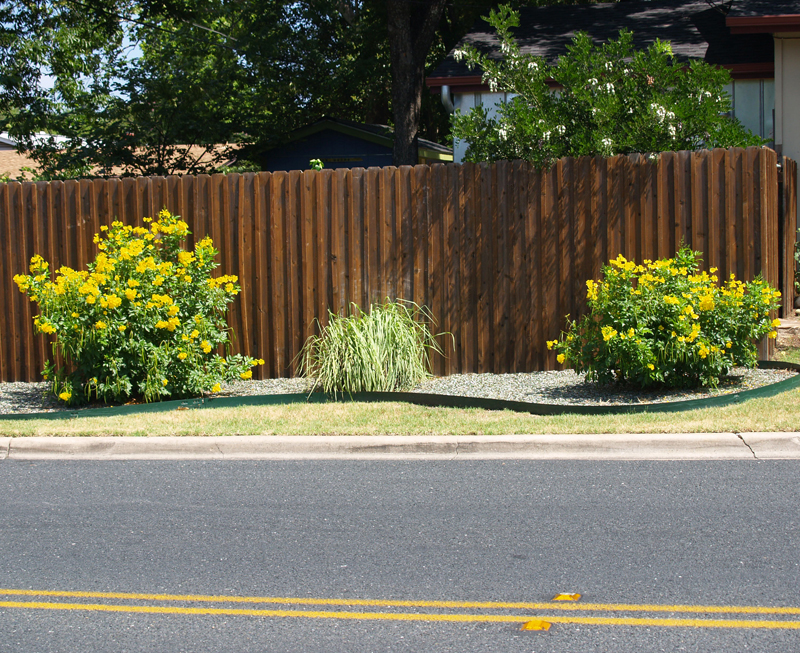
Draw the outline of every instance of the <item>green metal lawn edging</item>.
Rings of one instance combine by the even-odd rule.
[[[476,408],[491,410],[509,410],[540,415],[598,415],[655,412],[675,412],[722,406],[739,403],[756,398],[772,396],[800,387],[800,364],[774,361],[758,361],[758,367],[762,369],[785,369],[799,372],[794,377],[757,388],[700,399],[643,404],[591,405],[542,404],[494,399],[406,392],[370,392],[347,394],[313,393],[256,395],[228,397],[207,397],[140,404],[11,415],[0,415],[0,420],[66,419],[82,417],[108,417],[157,412],[205,408],[228,408],[245,406],[278,405],[299,403],[362,402],[400,402],[433,407]]]

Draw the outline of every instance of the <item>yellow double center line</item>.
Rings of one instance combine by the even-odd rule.
[[[120,600],[147,602],[159,602],[292,605],[391,608],[514,610],[537,611],[529,614],[487,614],[408,612],[375,612],[359,611],[190,607],[174,605],[136,605],[109,603],[30,601],[0,601],[0,608],[7,608],[185,615],[233,615],[322,619],[379,620],[402,621],[523,623],[538,620],[554,623],[595,625],[775,629],[800,629],[800,620],[770,620],[762,617],[784,615],[800,615],[800,607],[724,606],[639,604],[562,603],[550,602],[502,602],[340,599],[289,597],[254,597],[215,595],[187,595],[108,592],[0,589],[0,597],[37,597]],[[761,619],[734,619],[578,616],[567,612],[619,612],[704,614],[758,615]]]

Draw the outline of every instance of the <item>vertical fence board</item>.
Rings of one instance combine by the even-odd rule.
[[[512,372],[521,372],[528,371],[531,334],[530,330],[531,324],[530,297],[528,286],[529,253],[526,247],[526,222],[525,207],[527,203],[526,188],[524,181],[525,167],[523,161],[516,161],[512,164],[508,190],[510,202],[510,221],[512,225],[512,241],[509,250],[509,266],[512,276],[512,286],[509,299],[509,318],[511,331],[514,335],[514,346],[511,365],[508,369]]]
[[[691,237],[691,220],[689,212],[691,205],[691,187],[690,178],[691,152],[681,151],[673,154],[673,183],[672,188],[674,208],[674,233],[672,245],[672,249],[677,250],[682,243],[689,244]]]
[[[413,264],[414,270],[413,291],[412,298],[419,305],[429,305],[428,262],[429,251],[428,246],[428,210],[429,166],[423,165],[413,166],[411,173],[413,181],[413,208],[412,212],[413,234]]]
[[[320,171],[312,171],[314,176],[315,220],[314,224],[315,238],[315,284],[317,288],[316,303],[314,307],[315,317],[327,323],[328,312],[333,304],[331,282],[331,200],[330,196],[332,171],[327,169]]]
[[[739,267],[739,260],[736,241],[737,214],[736,214],[738,189],[736,163],[734,154],[730,151],[724,151],[724,160],[725,188],[724,194],[725,238],[725,255],[727,272],[736,274],[738,279],[742,277]]]
[[[540,310],[544,316],[543,325],[545,338],[549,340],[558,338],[561,328],[562,305],[559,300],[558,282],[559,278],[559,258],[552,253],[558,252],[559,231],[557,226],[559,218],[558,211],[558,195],[556,167],[542,170],[541,189],[541,262],[541,297]],[[551,370],[555,368],[556,361],[554,352],[544,352],[544,369]]]
[[[557,285],[559,289],[558,303],[559,307],[558,318],[558,329],[564,329],[563,316],[574,313],[573,304],[572,278],[574,273],[573,264],[573,257],[574,253],[572,227],[572,199],[571,195],[572,177],[572,159],[563,159],[558,161],[554,167],[555,177],[555,206],[559,217],[557,221],[557,246],[559,264],[557,270]]]
[[[331,203],[330,224],[331,250],[331,303],[331,311],[340,315],[348,303],[347,234],[345,224],[346,190],[344,169],[339,169],[334,171],[331,177],[330,201]]]
[[[462,337],[462,350],[463,370],[477,371],[477,316],[478,268],[479,256],[477,240],[477,230],[478,212],[476,208],[475,199],[478,192],[476,180],[480,169],[477,164],[469,163],[460,168],[463,192],[460,205],[462,254],[461,261],[462,296],[460,321]]]
[[[545,369],[546,350],[544,346],[545,339],[552,339],[553,336],[546,332],[547,325],[545,319],[543,284],[544,279],[542,262],[543,240],[542,216],[543,206],[543,172],[528,165],[526,171],[528,193],[525,214],[527,239],[530,249],[530,267],[529,272],[530,292],[529,299],[531,326],[531,335],[530,370],[540,370]]]
[[[753,207],[753,165],[759,151],[755,148],[748,148],[742,155],[742,182],[741,205],[741,222],[739,234],[742,240],[740,248],[740,256],[742,263],[742,275],[745,279],[754,277],[754,265],[753,244],[749,236],[752,231]]]
[[[494,274],[492,256],[492,213],[495,197],[493,182],[492,167],[483,163],[478,166],[479,177],[475,187],[479,194],[476,199],[477,227],[476,241],[479,254],[477,260],[478,268],[476,276],[479,284],[478,288],[477,323],[478,352],[477,371],[483,373],[492,371],[492,283]]]
[[[622,165],[622,189],[623,193],[622,204],[623,215],[622,228],[622,250],[627,259],[634,260],[641,260],[638,244],[637,231],[640,216],[638,215],[640,194],[637,171],[630,157],[623,157],[621,161]]]
[[[241,284],[241,292],[238,297],[240,309],[240,327],[241,331],[237,334],[243,344],[247,342],[247,350],[257,357],[257,343],[252,339],[254,314],[251,309],[258,285],[258,281],[256,277],[257,263],[253,256],[254,209],[253,202],[253,173],[247,173],[238,177],[238,185],[233,191],[237,201],[234,209],[238,231],[238,237],[235,243],[237,276],[243,280]]]
[[[782,317],[788,318],[794,316],[794,299],[796,295],[794,286],[795,272],[795,264],[794,255],[797,238],[797,168],[796,163],[787,157],[781,157],[782,177],[781,197],[782,223],[781,259],[783,270],[781,278],[781,285],[783,306]]]
[[[444,214],[443,195],[445,188],[443,181],[444,167],[440,164],[434,164],[430,169],[428,182],[430,191],[428,201],[428,219],[427,238],[429,257],[428,277],[429,295],[429,309],[433,315],[437,316],[437,325],[431,325],[434,334],[441,330],[441,322],[447,311],[445,300],[445,283],[443,262],[444,258],[444,235],[443,228]],[[440,376],[446,374],[446,359],[441,356],[436,356],[431,360],[433,373]],[[439,337],[437,341],[440,347],[444,345],[443,337]]]
[[[607,160],[607,174],[606,178],[607,194],[607,221],[608,245],[607,258],[614,258],[622,252],[623,245],[622,236],[623,222],[622,218],[623,206],[623,194],[621,174],[622,161],[620,156],[616,156]]]
[[[490,278],[492,287],[491,330],[493,334],[494,350],[492,371],[497,374],[502,370],[512,369],[513,363],[509,354],[513,354],[513,335],[509,328],[508,317],[511,285],[508,261],[508,250],[511,239],[508,202],[509,162],[503,161],[494,166],[493,179],[494,196],[492,204],[492,220],[491,247],[493,263],[493,272]]]
[[[443,336],[440,343],[446,355],[445,374],[453,374],[461,369],[459,329],[460,297],[460,261],[461,253],[457,222],[457,210],[458,190],[457,183],[459,170],[454,166],[441,166],[442,175],[443,205],[442,216],[444,252],[442,262],[444,277],[444,292],[445,310],[438,316],[443,332],[452,335]]]
[[[285,200],[287,176],[285,172],[274,172],[268,180],[270,187],[270,212],[268,221],[270,233],[270,265],[271,295],[273,299],[273,309],[270,315],[274,331],[272,366],[271,373],[276,377],[284,376],[287,372],[290,351],[289,332],[288,304],[289,292],[287,286],[288,275],[287,264],[287,248],[288,236],[285,230]]]
[[[4,337],[0,337],[0,379],[5,380],[13,378],[10,365],[14,327],[13,322],[13,307],[14,295],[20,294],[12,278],[17,274],[24,274],[26,270],[14,270],[8,251],[11,242],[9,235],[10,222],[13,214],[8,203],[10,188],[10,184],[0,184],[0,274],[2,278],[0,285],[0,300],[4,309],[0,313],[0,333]]]
[[[257,379],[268,378],[272,363],[271,332],[272,298],[269,291],[269,233],[268,222],[269,186],[265,179],[270,173],[259,173],[253,177],[253,214],[254,222],[253,237],[253,267],[252,276],[255,286],[252,309],[255,331],[253,341],[256,348],[253,356],[265,361],[264,365],[256,368]]]
[[[707,219],[705,207],[705,186],[703,182],[704,170],[703,166],[704,158],[700,156],[698,152],[691,152],[690,180],[691,198],[691,236],[690,241],[692,250],[707,252]],[[709,268],[708,260],[704,260],[705,268]]]
[[[363,222],[363,169],[358,168],[352,170],[348,178],[349,186],[348,209],[349,249],[348,263],[350,267],[350,301],[361,306],[365,305],[366,293],[365,289],[366,279],[366,259],[365,228]]]

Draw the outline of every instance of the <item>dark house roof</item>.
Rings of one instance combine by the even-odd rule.
[[[598,43],[617,37],[622,28],[632,31],[635,48],[645,48],[657,39],[670,41],[677,60],[701,59],[709,63],[731,68],[733,75],[742,77],[771,75],[773,70],[774,46],[771,34],[763,33],[734,34],[726,23],[726,15],[721,9],[712,7],[703,0],[655,0],[583,5],[520,8],[520,26],[513,31],[523,53],[542,57],[552,64],[563,54],[577,32],[586,32]],[[500,43],[493,29],[481,19],[456,47],[469,44],[492,57],[501,58]],[[481,72],[469,69],[464,62],[456,62],[451,52],[428,78],[428,85],[434,87],[449,83],[446,78],[473,78]],[[800,8],[800,1],[737,0],[733,5],[743,11],[758,11],[756,5],[785,5]]]

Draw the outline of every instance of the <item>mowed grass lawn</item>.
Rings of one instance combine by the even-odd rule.
[[[754,399],[735,405],[689,411],[598,416],[538,416],[522,413],[476,409],[431,408],[398,403],[339,403],[185,410],[114,417],[84,417],[60,420],[0,421],[0,436],[192,436],[215,435],[448,435],[555,434],[738,432],[769,431],[800,431],[800,388],[771,397]]]

